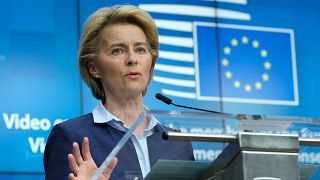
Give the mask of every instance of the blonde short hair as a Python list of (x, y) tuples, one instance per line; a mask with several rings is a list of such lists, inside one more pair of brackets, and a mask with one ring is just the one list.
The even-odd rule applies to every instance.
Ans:
[[(78, 56), (78, 61), (80, 72), (82, 78), (90, 88), (93, 95), (99, 100), (105, 101), (105, 95), (104, 90), (102, 86), (101, 80), (93, 77), (89, 72), (88, 63), (91, 62), (97, 61), (98, 57), (98, 52), (102, 41), (101, 34), (104, 28), (116, 24), (127, 23), (136, 25), (142, 29), (146, 37), (147, 41), (147, 45), (152, 57), (152, 63), (149, 76), (148, 84), (153, 77), (154, 67), (159, 54), (159, 50), (158, 31), (153, 19), (149, 14), (138, 7), (130, 5), (118, 5), (108, 8), (103, 8), (99, 9), (92, 14), (87, 20), (84, 27), (80, 41), (80, 44)], [(142, 94), (142, 95), (146, 95), (146, 87)]]

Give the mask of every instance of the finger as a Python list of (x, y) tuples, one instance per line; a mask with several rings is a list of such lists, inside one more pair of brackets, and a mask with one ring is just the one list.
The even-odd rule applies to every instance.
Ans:
[(83, 162), (83, 161), (80, 151), (78, 143), (74, 142), (73, 145), (73, 155), (78, 165), (82, 164)]
[(78, 168), (78, 166), (74, 157), (73, 154), (68, 154), (68, 162), (70, 171), (75, 172)]
[(90, 152), (89, 139), (86, 137), (84, 137), (82, 145), (82, 152), (83, 158), (85, 161), (88, 160), (92, 159), (91, 153)]
[(68, 177), (69, 180), (76, 180), (76, 178), (73, 173), (70, 173)]
[(110, 163), (107, 167), (107, 168), (112, 169), (114, 169), (117, 164), (118, 160), (115, 156)]
[(103, 173), (104, 178), (109, 179), (114, 168), (116, 167), (118, 160), (115, 156), (110, 163), (105, 169)]

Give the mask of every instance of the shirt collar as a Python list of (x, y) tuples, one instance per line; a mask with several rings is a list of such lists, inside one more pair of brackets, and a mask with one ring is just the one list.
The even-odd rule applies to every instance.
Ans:
[[(118, 121), (122, 123), (123, 123), (123, 121), (117, 117), (115, 116), (106, 109), (103, 105), (101, 101), (99, 101), (99, 102), (93, 110), (92, 114), (93, 114), (94, 123), (107, 123), (113, 120)], [(150, 130), (156, 126), (157, 124), (161, 124), (154, 116), (150, 116), (148, 126), (146, 130)], [(144, 105), (145, 109), (150, 110), (145, 106)]]
[(99, 102), (94, 109), (92, 113), (93, 114), (94, 122), (95, 123), (106, 123), (112, 120), (114, 120), (121, 121), (121, 120), (109, 112), (103, 105), (101, 101), (99, 101)]

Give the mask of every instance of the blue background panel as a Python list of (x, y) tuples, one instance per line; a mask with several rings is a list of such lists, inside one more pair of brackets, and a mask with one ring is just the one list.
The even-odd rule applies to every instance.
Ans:
[[(49, 133), (54, 124), (85, 113), (91, 112), (97, 102), (86, 85), (80, 79), (77, 64), (77, 55), (79, 35), (84, 22), (89, 15), (100, 7), (118, 4), (133, 4), (148, 8), (147, 4), (160, 4), (189, 5), (190, 9), (179, 14), (175, 10), (172, 14), (150, 9), (145, 9), (157, 20), (165, 20), (182, 21), (187, 25), (193, 26), (196, 22), (221, 24), (219, 30), (211, 29), (207, 32), (199, 33), (198, 45), (202, 46), (198, 52), (202, 66), (198, 70), (206, 84), (199, 85), (199, 89), (207, 89), (207, 94), (218, 96), (215, 100), (205, 100), (197, 98), (197, 71), (195, 65), (195, 39), (194, 28), (183, 30), (173, 26), (173, 29), (168, 29), (168, 23), (159, 27), (160, 41), (160, 51), (164, 51), (184, 53), (193, 57), (192, 61), (180, 61), (159, 55), (158, 64), (174, 66), (196, 70), (194, 74), (180, 74), (155, 69), (155, 77), (176, 79), (191, 82), (191, 86), (179, 86), (162, 82), (156, 79), (150, 83), (147, 94), (144, 98), (144, 102), (150, 109), (169, 110), (183, 110), (176, 107), (169, 106), (155, 99), (154, 94), (161, 92), (173, 99), (174, 103), (233, 113), (239, 113), (319, 117), (320, 83), (317, 73), (320, 66), (318, 58), (320, 35), (320, 25), (317, 21), (320, 17), (320, 3), (314, 0), (306, 1), (292, 0), (289, 4), (287, 0), (256, 1), (252, 0), (242, 1), (247, 3), (226, 3), (218, 1), (162, 0), (125, 1), (121, 0), (106, 1), (102, 0), (43, 1), (39, 0), (26, 1), (18, 0), (0, 0), (0, 149), (1, 147), (0, 179), (43, 179), (43, 149)], [(243, 34), (260, 36), (259, 43), (268, 49), (272, 66), (270, 72), (270, 86), (265, 85), (267, 93), (248, 95), (243, 92), (236, 94), (232, 85), (224, 76), (226, 67), (219, 67), (219, 62), (223, 57), (223, 48), (230, 45), (230, 39), (242, 37)], [(292, 101), (293, 97), (292, 66), (292, 62), (278, 60), (291, 59), (290, 54), (289, 42), (294, 42), (295, 48), (299, 105), (286, 105), (243, 102), (218, 101), (227, 97), (262, 99), (277, 98)], [(239, 52), (234, 48), (230, 57), (230, 67), (235, 74), (243, 73), (253, 70), (257, 75), (245, 73), (248, 79), (262, 73), (264, 67), (256, 68), (260, 63), (245, 63), (249, 50), (239, 46)], [(233, 131), (233, 124), (226, 124), (219, 122), (206, 123), (195, 120), (189, 123), (183, 122), (161, 120), (166, 124), (182, 128), (188, 132), (193, 131), (195, 127), (226, 131)], [(226, 18), (216, 17), (214, 11), (206, 16), (198, 14), (192, 15), (188, 12), (194, 12), (194, 6), (209, 8), (220, 8), (240, 12), (248, 15), (249, 19)], [(194, 143), (196, 153), (205, 152), (206, 156), (199, 156), (198, 160), (213, 160), (223, 148), (224, 144), (210, 144)], [(292, 30), (294, 36), (288, 37), (288, 33), (276, 34), (224, 28), (222, 24), (229, 24), (237, 26), (264, 27)], [(305, 153), (300, 158), (300, 162), (308, 164), (320, 164), (319, 148), (307, 147), (301, 147)], [(169, 42), (163, 43), (160, 36), (168, 36), (179, 37), (192, 42), (190, 46), (173, 44)], [(309, 133), (305, 131), (305, 135), (316, 135), (319, 130), (312, 127)], [(302, 131), (300, 126), (296, 125), (289, 131)], [(279, 76), (276, 81), (271, 81), (275, 75)], [(181, 96), (181, 92), (185, 93), (189, 96)], [(211, 57), (210, 62), (205, 59)], [(217, 67), (209, 70), (208, 67)], [(260, 57), (255, 53), (256, 58)]]
[(0, 56), (4, 58), (0, 62), (0, 97), (1, 101), (0, 106), (0, 131), (1, 155), (0, 172), (12, 172), (43, 173), (43, 152), (45, 145), (46, 139), (54, 123), (79, 115), (80, 115), (80, 95), (79, 86), (80, 78), (78, 74), (76, 56), (78, 40), (76, 1), (27, 1), (1, 1), (3, 11), (0, 12), (1, 22), (4, 19), (5, 26), (0, 26), (1, 35), (0, 46)]

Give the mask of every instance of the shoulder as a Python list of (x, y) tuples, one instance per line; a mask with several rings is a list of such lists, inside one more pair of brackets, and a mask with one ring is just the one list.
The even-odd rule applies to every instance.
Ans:
[(154, 129), (156, 133), (157, 132), (158, 132), (162, 133), (167, 131), (172, 132), (181, 132), (181, 130), (176, 128), (174, 128), (164, 125), (160, 123), (157, 123), (157, 124)]
[(78, 136), (79, 136), (84, 132), (86, 132), (90, 130), (90, 126), (91, 128), (94, 124), (92, 113), (90, 113), (74, 118), (70, 119), (60, 123), (56, 124), (51, 131), (48, 139), (56, 139), (57, 137), (61, 137), (64, 139), (69, 139), (69, 138), (73, 139)]
[[(194, 160), (193, 154), (193, 150), (192, 145), (190, 141), (179, 140), (166, 140), (163, 138), (163, 134), (165, 131), (168, 132), (172, 131), (176, 132), (180, 132), (181, 131), (170, 127), (158, 124), (155, 129), (154, 133), (148, 140), (148, 144), (149, 152), (151, 155), (151, 164), (153, 164), (159, 159), (181, 160)], [(162, 150), (165, 149), (165, 151)]]
[(46, 179), (65, 179), (68, 175), (69, 171), (67, 159), (68, 153), (72, 153), (72, 143), (75, 142), (81, 143), (83, 138), (82, 133), (88, 131), (90, 124), (93, 124), (93, 118), (91, 113), (84, 115), (56, 124), (51, 131), (48, 137), (45, 148), (44, 155), (44, 167), (46, 174)]
[(90, 113), (77, 117), (67, 120), (56, 125), (56, 126), (61, 127), (72, 127), (74, 128), (75, 126), (92, 125), (94, 124), (93, 117), (92, 113)]
[(173, 128), (166, 126), (163, 127), (167, 130), (165, 131), (177, 132), (181, 132), (181, 130), (179, 129)]

